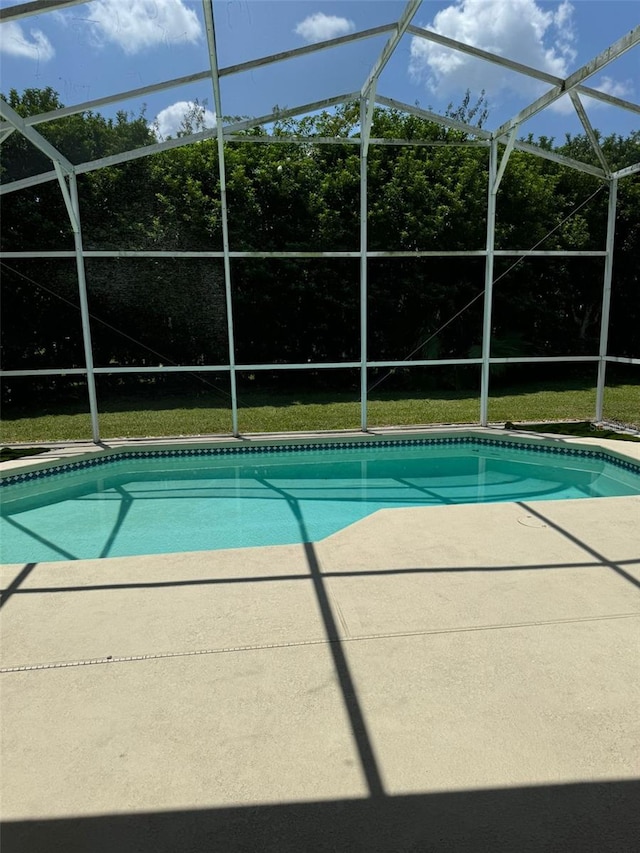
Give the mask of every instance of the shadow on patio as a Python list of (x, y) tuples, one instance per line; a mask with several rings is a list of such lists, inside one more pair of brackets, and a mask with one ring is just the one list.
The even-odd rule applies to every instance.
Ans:
[(263, 805), (13, 822), (7, 823), (3, 831), (3, 853), (48, 853), (52, 851), (104, 853), (156, 853), (173, 852), (244, 853), (344, 853), (442, 853), (535, 853), (636, 853), (640, 836), (640, 781), (620, 781), (603, 783), (555, 785), (318, 802)]

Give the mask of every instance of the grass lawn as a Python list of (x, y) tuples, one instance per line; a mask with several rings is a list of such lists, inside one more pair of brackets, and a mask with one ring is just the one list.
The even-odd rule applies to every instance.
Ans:
[[(101, 400), (100, 429), (102, 438), (222, 434), (231, 432), (231, 416), (229, 403), (204, 395), (143, 397), (130, 395)], [(356, 394), (342, 391), (331, 394), (296, 393), (244, 394), (239, 403), (239, 426), (241, 432), (263, 432), (358, 429), (360, 424), (360, 409)], [(564, 382), (496, 389), (490, 399), (489, 418), (493, 422), (588, 420), (594, 416), (596, 390), (590, 383)], [(479, 397), (471, 392), (433, 391), (427, 392), (376, 392), (368, 405), (369, 425), (376, 426), (445, 423), (477, 423), (479, 419)], [(45, 412), (34, 410), (6, 411), (1, 426), (0, 441), (4, 443), (91, 439), (90, 420), (83, 401), (47, 407)], [(640, 385), (621, 384), (607, 388), (605, 396), (605, 418), (640, 427)]]

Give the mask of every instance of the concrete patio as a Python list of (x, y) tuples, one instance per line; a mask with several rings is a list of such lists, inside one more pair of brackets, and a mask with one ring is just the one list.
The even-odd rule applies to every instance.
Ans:
[(2, 628), (2, 768), (3, 852), (12, 851), (460, 851), (637, 851), (640, 754), (640, 497), (605, 499), (383, 510), (317, 544), (3, 567)]

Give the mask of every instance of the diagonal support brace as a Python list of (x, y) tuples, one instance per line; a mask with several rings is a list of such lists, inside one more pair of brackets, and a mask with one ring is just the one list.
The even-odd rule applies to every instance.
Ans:
[(521, 111), (513, 118), (497, 129), (496, 138), (502, 136), (514, 126), (528, 120), (565, 94), (569, 93), (585, 80), (640, 43), (640, 24), (590, 61), (568, 77)]
[(607, 178), (611, 178), (611, 172), (609, 164), (604, 155), (593, 127), (587, 115), (581, 100), (578, 94), (574, 89), (568, 93), (593, 149), (605, 172)]
[(80, 226), (71, 197), (70, 190), (67, 184), (66, 177), (60, 165), (56, 162), (54, 162), (54, 166), (65, 204), (69, 217), (72, 229), (75, 235), (80, 233)]
[(361, 128), (362, 152), (361, 150), (362, 157), (366, 160), (368, 156), (372, 125), (376, 103), (376, 81), (373, 81), (369, 88), (368, 92), (361, 99), (361, 106), (365, 105), (361, 111)]
[(510, 157), (516, 141), (516, 136), (518, 129), (518, 124), (511, 129), (503, 155), (494, 181), (492, 187), (492, 194), (496, 195)]
[(27, 125), (25, 121), (7, 102), (0, 98), (0, 115), (5, 119), (37, 148), (55, 163), (59, 164), (62, 169), (68, 174), (72, 173), (74, 168), (70, 161), (49, 142), (37, 131), (32, 127)]

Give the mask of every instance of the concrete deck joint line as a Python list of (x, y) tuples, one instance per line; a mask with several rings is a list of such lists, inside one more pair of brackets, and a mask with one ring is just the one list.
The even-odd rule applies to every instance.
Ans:
[(536, 627), (543, 627), (549, 625), (573, 624), (577, 623), (640, 618), (640, 611), (628, 612), (585, 617), (580, 617), (489, 625), (460, 627), (447, 629), (427, 629), (415, 631), (388, 632), (328, 639), (308, 640), (266, 644), (258, 644), (212, 649), (204, 649), (122, 656), (111, 656), (82, 660), (27, 664), (5, 667), (0, 667), (0, 674), (14, 673), (122, 663), (131, 663), (175, 658), (257, 651), (265, 651), (301, 647), (403, 638), (418, 637)]

